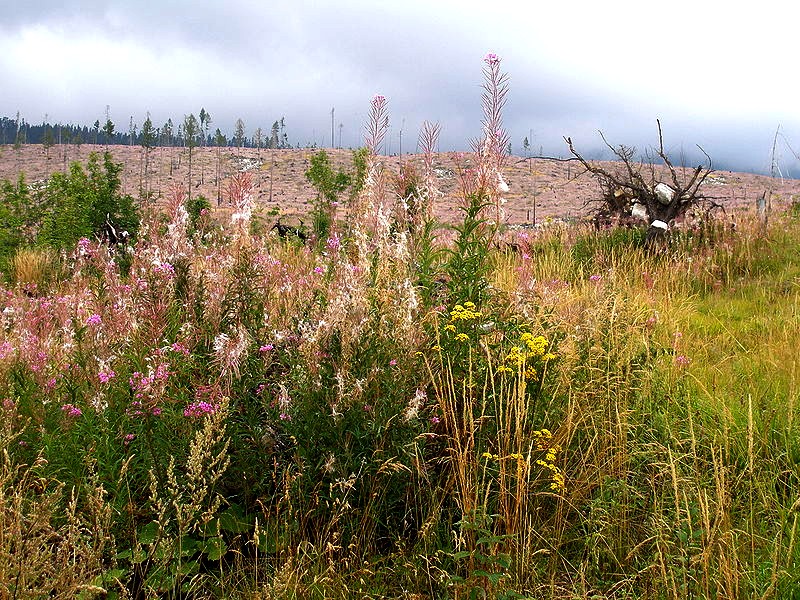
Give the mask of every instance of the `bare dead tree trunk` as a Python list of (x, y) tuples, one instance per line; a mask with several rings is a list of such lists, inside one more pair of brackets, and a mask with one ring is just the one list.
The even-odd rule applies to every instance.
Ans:
[(705, 155), (707, 162), (692, 169), (676, 168), (664, 149), (661, 125), (657, 119), (659, 142), (654, 152), (662, 164), (662, 177), (668, 181), (660, 181), (653, 161), (635, 160), (636, 149), (625, 145), (612, 146), (600, 131), (601, 138), (620, 163), (620, 170), (613, 171), (587, 161), (574, 147), (570, 137), (565, 138), (571, 154), (577, 158), (587, 172), (596, 177), (601, 189), (601, 200), (596, 216), (596, 225), (602, 222), (632, 225), (644, 220), (649, 227), (648, 241), (662, 237), (676, 220), (682, 220), (690, 210), (703, 204), (707, 204), (707, 213), (710, 208), (720, 206), (702, 193), (701, 187), (712, 170), (711, 160), (707, 153), (699, 146), (700, 151)]

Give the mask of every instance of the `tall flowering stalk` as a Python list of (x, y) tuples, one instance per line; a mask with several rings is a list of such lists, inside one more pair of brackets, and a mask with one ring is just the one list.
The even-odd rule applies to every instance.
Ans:
[(187, 234), (187, 226), (189, 222), (189, 215), (186, 208), (187, 191), (182, 187), (174, 184), (167, 193), (167, 205), (164, 212), (168, 220), (166, 230), (163, 234), (159, 228), (146, 225), (143, 227), (142, 238), (147, 238), (150, 242), (144, 247), (137, 247), (134, 258), (134, 263), (151, 263), (156, 264), (164, 262), (172, 264), (193, 255), (193, 245)]
[(482, 138), (473, 144), (477, 160), (476, 178), (475, 183), (478, 191), (486, 195), (487, 203), (495, 207), (496, 226), (500, 225), (503, 215), (501, 192), (508, 191), (508, 187), (503, 179), (501, 171), (506, 159), (505, 151), (510, 138), (503, 128), (502, 111), (505, 105), (509, 87), (507, 74), (502, 72), (500, 68), (501, 59), (495, 54), (490, 53), (484, 56), (482, 105), (484, 114), (482, 121)]
[(439, 193), (434, 180), (433, 165), (433, 159), (439, 136), (441, 129), (439, 124), (425, 121), (420, 131), (418, 139), (419, 147), (423, 154), (423, 161), (424, 167), (423, 180), (422, 201), (423, 205), (420, 212), (425, 220), (431, 219), (432, 213), (433, 203), (436, 197)]
[(365, 130), (365, 145), (368, 150), (367, 161), (367, 173), (363, 187), (353, 207), (354, 219), (361, 233), (379, 230), (383, 221), (382, 214), (384, 210), (383, 204), (385, 182), (382, 165), (376, 160), (389, 127), (388, 102), (385, 96), (375, 95), (372, 99), (369, 117)]
[(377, 94), (372, 99), (369, 119), (366, 127), (365, 138), (365, 144), (369, 151), (371, 158), (379, 154), (381, 147), (389, 126), (388, 101), (385, 96)]
[(240, 172), (233, 175), (227, 185), (226, 190), (230, 201), (234, 208), (234, 211), (231, 216), (231, 224), (235, 229), (240, 241), (249, 237), (249, 226), (252, 214), (253, 193), (252, 195), (253, 185), (251, 174), (247, 172)]

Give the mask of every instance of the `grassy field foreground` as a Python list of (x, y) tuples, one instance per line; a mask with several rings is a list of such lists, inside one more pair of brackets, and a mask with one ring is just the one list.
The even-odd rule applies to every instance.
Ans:
[(515, 250), (491, 250), (492, 230), (475, 210), (445, 245), (426, 232), (368, 237), (333, 233), (316, 247), (251, 233), (240, 221), (206, 239), (188, 237), (184, 213), (177, 210), (142, 235), (124, 277), (107, 247), (84, 239), (64, 261), (37, 249), (18, 253), (2, 297), (0, 388), (3, 410), (0, 475), (0, 590), (4, 597), (151, 597), (368, 598), (516, 597), (711, 598), (789, 597), (800, 581), (796, 536), (800, 489), (797, 421), (800, 267), (800, 220), (790, 215), (774, 219), (769, 228), (708, 229), (677, 237), (663, 252), (645, 252), (635, 229), (598, 232), (562, 227), (517, 236)]

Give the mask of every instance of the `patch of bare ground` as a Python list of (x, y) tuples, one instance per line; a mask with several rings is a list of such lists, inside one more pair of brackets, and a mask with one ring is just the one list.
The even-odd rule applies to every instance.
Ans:
[[(228, 211), (227, 184), (233, 173), (244, 170), (251, 173), (258, 207), (264, 215), (280, 215), (285, 222), (297, 221), (309, 213), (315, 192), (304, 176), (314, 149), (287, 149), (277, 150), (197, 147), (193, 150), (191, 179), (192, 195), (204, 195), (218, 211)], [(505, 217), (508, 224), (534, 223), (549, 218), (584, 218), (590, 214), (592, 203), (600, 198), (599, 186), (577, 162), (535, 158), (529, 159), (512, 156), (507, 159), (502, 173), (511, 190), (505, 194)], [(114, 158), (125, 166), (122, 177), (124, 191), (136, 197), (149, 197), (150, 202), (163, 202), (175, 186), (189, 186), (188, 150), (184, 148), (155, 148), (151, 150), (145, 174), (144, 149), (138, 146), (108, 146)], [(773, 210), (781, 210), (800, 197), (800, 180), (771, 178), (748, 173), (715, 171), (702, 187), (705, 194), (724, 207), (729, 215), (755, 211), (756, 198), (771, 190)], [(16, 150), (10, 145), (0, 146), (0, 178), (15, 180), (22, 171), (29, 183), (44, 180), (53, 172), (67, 170), (72, 161), (86, 162), (91, 152), (104, 152), (104, 145), (54, 145), (47, 153), (41, 145), (26, 145)], [(471, 154), (441, 153), (436, 156), (434, 163), (437, 185), (442, 195), (434, 207), (436, 216), (445, 223), (459, 219), (459, 172), (472, 166)], [(390, 178), (398, 174), (401, 163), (410, 163), (421, 175), (423, 167), (422, 155), (408, 154), (401, 157), (379, 157)], [(328, 150), (335, 168), (352, 170), (352, 150)], [(622, 168), (621, 163), (605, 162), (607, 169)], [(664, 172), (663, 181), (671, 181)]]

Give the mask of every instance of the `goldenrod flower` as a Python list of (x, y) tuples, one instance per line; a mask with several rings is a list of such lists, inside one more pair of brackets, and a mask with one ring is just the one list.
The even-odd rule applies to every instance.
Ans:
[(459, 304), (455, 305), (450, 314), (451, 318), (451, 322), (462, 321), (467, 321), (479, 319), (482, 315), (482, 313), (473, 309), (477, 308), (473, 302), (466, 302), (463, 306)]

